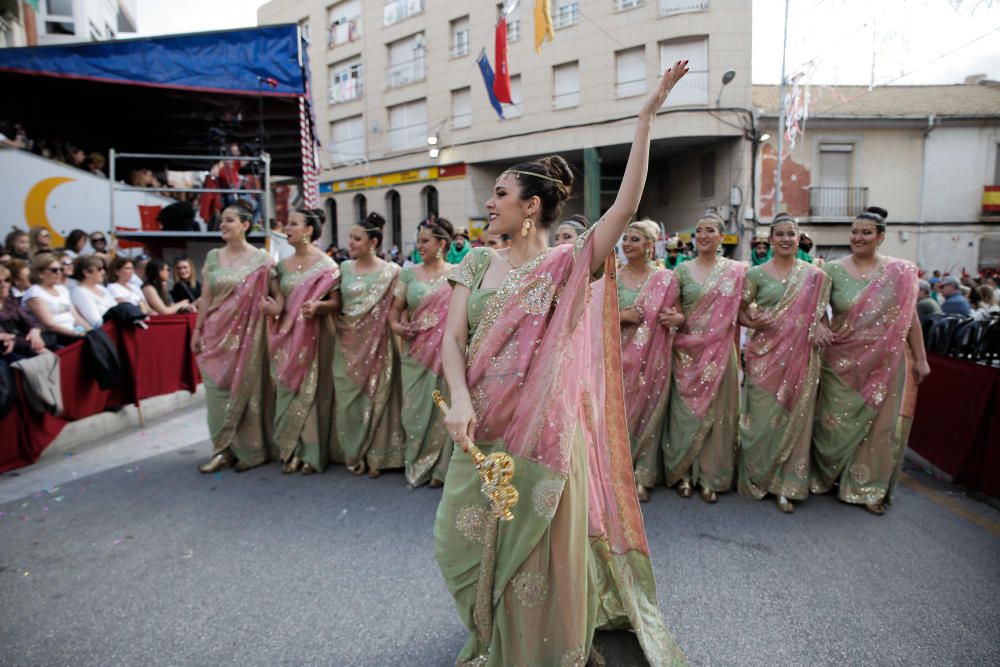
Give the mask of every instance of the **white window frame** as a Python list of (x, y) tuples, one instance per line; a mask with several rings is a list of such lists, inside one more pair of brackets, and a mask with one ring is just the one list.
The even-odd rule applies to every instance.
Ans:
[[(361, 0), (345, 0), (330, 7), (327, 11), (327, 48), (332, 49), (338, 46), (356, 41), (363, 35), (363, 28), (362, 17), (363, 5)], [(341, 39), (336, 38), (336, 32), (346, 30), (346, 35)]]
[[(425, 98), (415, 100), (387, 108), (389, 123), (388, 139), (390, 152), (395, 152), (426, 147), (427, 133), (427, 103)], [(401, 111), (403, 115), (403, 122), (395, 127), (392, 123), (395, 110)]]
[(503, 104), (504, 115), (506, 119), (520, 118), (523, 114), (522, 80), (520, 74), (511, 76), (511, 104)]
[(383, 9), (383, 26), (389, 26), (424, 12), (424, 0), (387, 0)]
[[(424, 33), (420, 32), (387, 45), (389, 52), (389, 64), (386, 70), (386, 89), (398, 88), (425, 80), (426, 76), (426, 46), (424, 40)], [(392, 62), (393, 46), (404, 45), (409, 42), (413, 56), (411, 59)]]
[(706, 35), (663, 41), (658, 44), (661, 71), (672, 65), (676, 60), (687, 59), (689, 71), (678, 83), (671, 92), (665, 104), (666, 107), (681, 106), (705, 106), (709, 104), (710, 71), (709, 66), (709, 39)]
[[(615, 85), (615, 93), (617, 98), (626, 98), (641, 95), (646, 92), (648, 72), (645, 57), (645, 45), (619, 50), (615, 54), (615, 68), (616, 72)], [(630, 74), (628, 79), (623, 79), (623, 65), (631, 64), (641, 64), (642, 70), (641, 78), (637, 73)]]
[(459, 58), (469, 55), (470, 51), (470, 26), (469, 15), (450, 21), (450, 58)]
[[(357, 57), (329, 66), (328, 87), (328, 104), (333, 105), (340, 104), (362, 98), (364, 90), (363, 65), (361, 57)], [(342, 95), (338, 88), (339, 82), (355, 80), (353, 88), (346, 85)]]
[(659, 16), (663, 17), (686, 13), (705, 11), (709, 9), (710, 0), (659, 0)]
[[(580, 92), (579, 61), (572, 61), (553, 66), (553, 108), (558, 109), (573, 108), (579, 106), (580, 102)], [(569, 73), (575, 69), (576, 85), (576, 89), (560, 92), (560, 79), (564, 77), (570, 77)]]
[(557, 0), (558, 4), (553, 13), (552, 20), (554, 29), (558, 30), (570, 27), (579, 23), (580, 17), (579, 4), (579, 0)]
[[(472, 110), (471, 87), (466, 87), (457, 89), (451, 91), (451, 127), (454, 129), (460, 129), (472, 126)], [(456, 104), (456, 100), (460, 99), (463, 95), (465, 99), (464, 109), (460, 109)]]
[(645, 0), (613, 0), (614, 12), (622, 12), (627, 11), (641, 7), (645, 5)]
[[(330, 123), (329, 151), (333, 155), (332, 162), (337, 165), (360, 163), (367, 161), (366, 154), (366, 138), (364, 117), (359, 115), (338, 120)], [(353, 123), (357, 125), (357, 135), (338, 141), (336, 135), (338, 125), (354, 128)]]

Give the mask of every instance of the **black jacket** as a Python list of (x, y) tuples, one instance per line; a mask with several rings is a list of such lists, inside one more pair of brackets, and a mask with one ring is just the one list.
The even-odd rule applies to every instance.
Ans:
[(96, 329), (87, 333), (84, 338), (82, 364), (85, 375), (95, 380), (101, 389), (107, 390), (121, 383), (123, 374), (122, 367), (117, 351), (108, 335), (102, 329)]

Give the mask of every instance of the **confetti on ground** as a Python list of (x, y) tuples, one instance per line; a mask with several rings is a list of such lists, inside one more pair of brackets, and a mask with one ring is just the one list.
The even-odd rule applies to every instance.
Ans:
[(1, 519), (4, 515), (5, 517), (5, 512), (0, 512), (0, 517)]
[(338, 520), (342, 518), (347, 514), (348, 510), (345, 508), (346, 509), (342, 509), (337, 519)]
[(29, 571), (25, 571), (23, 576), (28, 577), (30, 573)]
[(42, 510), (44, 511), (42, 512), (47, 512), (49, 508), (47, 506), (43, 506)]
[(193, 551), (188, 549), (182, 557), (184, 559), (189, 559), (193, 557)]
[(63, 457), (66, 458), (72, 457), (75, 454), (72, 452), (67, 452), (63, 454)]
[(113, 541), (113, 544), (116, 545), (120, 544), (124, 540), (120, 539), (118, 539)]
[(64, 498), (64, 496), (58, 496), (54, 498), (55, 503), (56, 502), (62, 502), (62, 501)]
[(217, 480), (221, 479), (221, 473), (219, 472), (215, 472), (213, 476)]

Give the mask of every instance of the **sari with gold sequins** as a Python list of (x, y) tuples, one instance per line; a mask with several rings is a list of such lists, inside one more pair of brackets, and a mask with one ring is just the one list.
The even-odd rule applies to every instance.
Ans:
[(916, 400), (916, 386), (910, 372), (911, 354), (906, 340), (912, 320), (917, 296), (917, 268), (912, 263), (896, 258), (885, 258), (871, 282), (852, 278), (839, 262), (827, 263), (823, 268), (831, 278), (834, 342), (824, 352), (813, 434), (812, 490), (819, 493), (828, 492), (839, 478), (838, 498), (856, 504), (872, 504), (889, 501), (902, 465)]
[(228, 450), (240, 461), (251, 466), (260, 464), (275, 456), (271, 437), (271, 414), (273, 395), (266, 367), (268, 362), (265, 317), (261, 304), (273, 272), (273, 265), (267, 252), (258, 249), (243, 265), (225, 268), (219, 261), (218, 248), (208, 252), (204, 269), (212, 301), (204, 305), (202, 350), (197, 357), (205, 388), (209, 430), (215, 455)]
[(347, 261), (341, 267), (341, 312), (336, 318), (336, 338), (333, 363), (335, 437), (331, 442), (331, 460), (351, 466), (363, 465), (372, 471), (404, 467), (405, 444), (400, 418), (399, 362), (390, 339), (388, 317), (400, 266), (386, 262), (381, 271), (364, 275), (355, 274), (355, 262)]
[(674, 341), (673, 376), (667, 424), (662, 434), (661, 443), (667, 485), (671, 486), (687, 478), (691, 483), (716, 492), (728, 491), (732, 487), (737, 441), (737, 416), (739, 400), (738, 373), (735, 339), (738, 316), (747, 266), (743, 263), (719, 257), (703, 285), (695, 282), (689, 272), (690, 263), (681, 264), (674, 272), (680, 286), (682, 306), (686, 319)]
[(272, 374), (276, 389), (276, 396), (274, 436), (281, 460), (288, 462), (294, 455), (320, 472), (327, 466), (333, 393), (331, 368), (332, 363), (333, 328), (330, 316), (307, 319), (300, 312), (306, 302), (323, 300), (339, 283), (340, 271), (336, 263), (324, 255), (312, 266), (302, 271), (288, 271), (283, 262), (276, 265), (280, 288), (285, 298), (284, 312), (271, 328), (269, 339), (272, 361)]
[(660, 456), (660, 439), (669, 399), (674, 333), (660, 324), (657, 318), (661, 312), (677, 305), (678, 285), (671, 270), (656, 269), (637, 290), (622, 289), (623, 282), (618, 281), (618, 292), (621, 308), (635, 308), (640, 314), (639, 324), (623, 324), (621, 328), (623, 378), (625, 390), (627, 418), (636, 482), (646, 487), (652, 487), (662, 480)]
[(435, 524), (435, 549), (438, 562), (470, 637), (459, 654), (458, 665), (583, 665), (589, 657), (595, 628), (633, 628), (648, 660), (654, 666), (684, 664), (684, 657), (662, 624), (632, 470), (621, 381), (620, 344), (616, 287), (590, 287), (592, 246), (587, 232), (573, 245), (558, 246), (510, 272), (496, 291), (478, 288), (493, 256), (490, 249), (474, 249), (450, 277), (451, 282), (469, 287), (468, 312), (470, 333), (467, 380), (477, 417), (476, 444), (485, 452), (507, 451), (516, 462), (514, 482), (521, 494), (510, 522), (500, 522), (490, 512), (470, 457), (455, 446)]
[(812, 334), (824, 315), (829, 299), (829, 282), (823, 270), (797, 259), (785, 282), (768, 274), (760, 265), (748, 271), (743, 300), (745, 304), (756, 303), (758, 310), (772, 314), (773, 324), (770, 328), (750, 332), (745, 352), (745, 371), (740, 424), (740, 448), (738, 483), (740, 493), (760, 500), (767, 494), (802, 500), (809, 495), (809, 465), (813, 418), (822, 352), (812, 342)]

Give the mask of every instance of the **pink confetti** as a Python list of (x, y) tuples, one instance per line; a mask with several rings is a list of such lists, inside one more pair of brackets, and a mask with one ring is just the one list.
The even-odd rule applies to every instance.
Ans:
[(47, 506), (42, 508), (43, 510), (43, 512), (47, 512), (49, 508)]
[(117, 545), (121, 543), (123, 541), (120, 539), (113, 541), (114, 546), (115, 545)]

